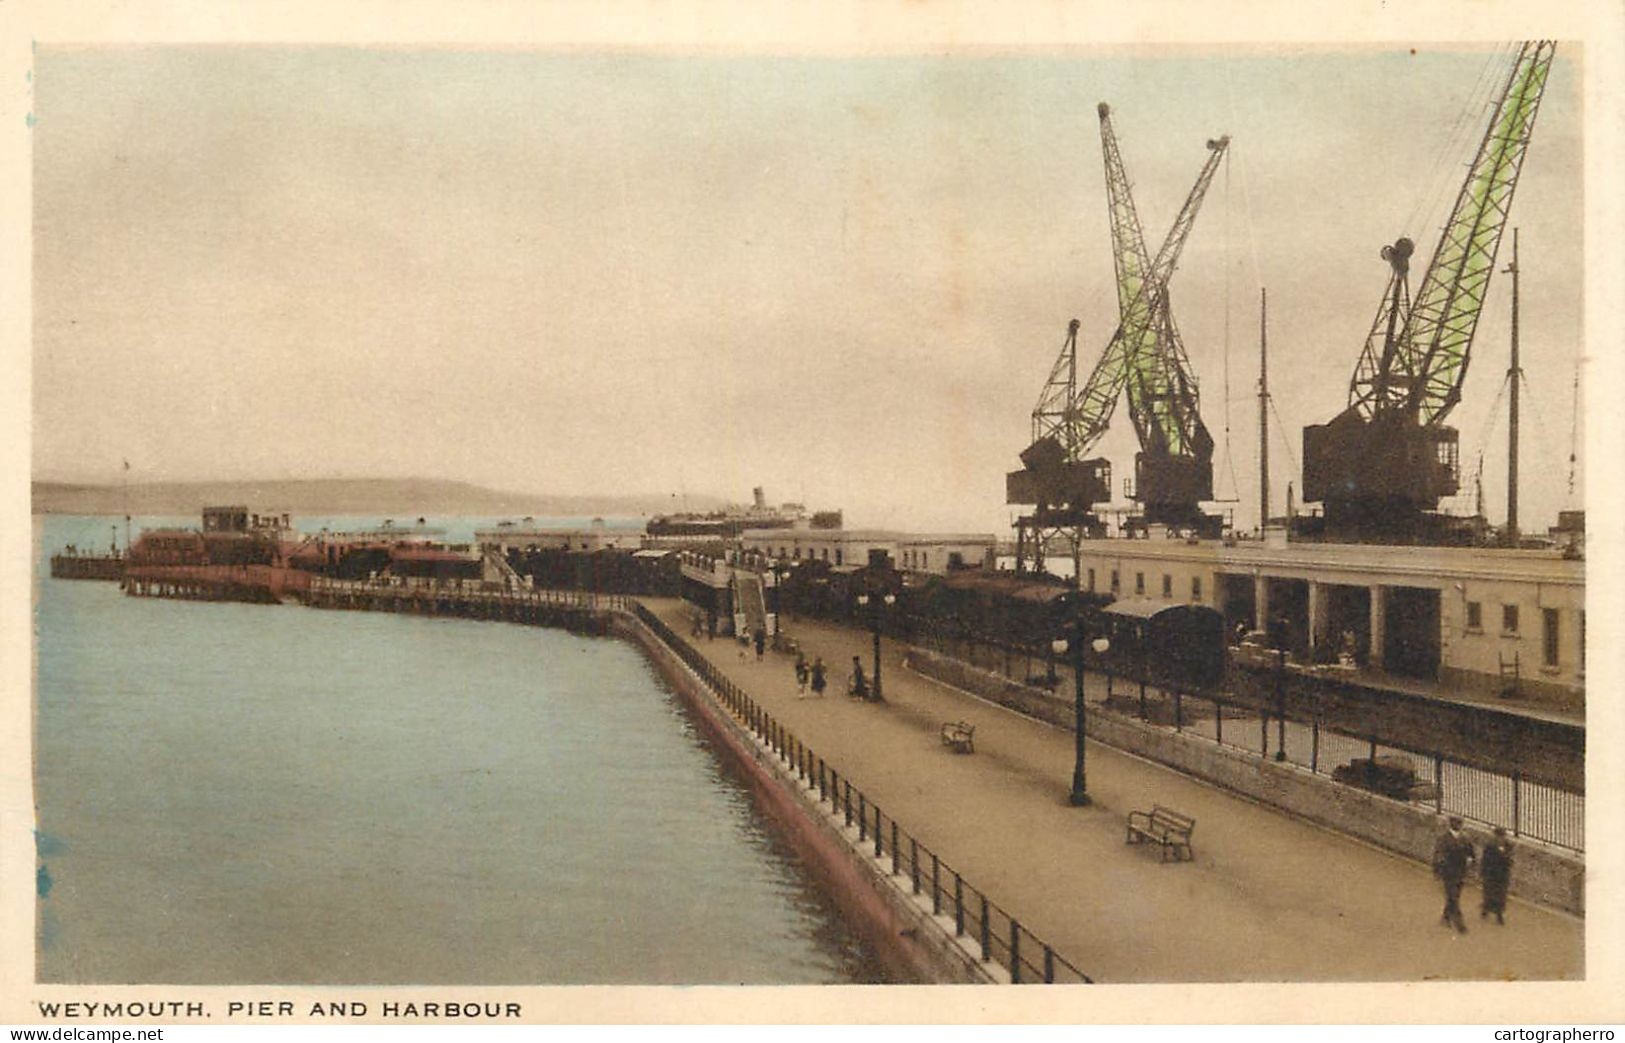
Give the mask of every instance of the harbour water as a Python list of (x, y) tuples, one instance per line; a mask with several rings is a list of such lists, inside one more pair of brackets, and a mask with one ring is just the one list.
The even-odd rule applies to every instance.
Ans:
[[(38, 569), (35, 766), (39, 866), (38, 979), (51, 982), (450, 984), (852, 983), (884, 980), (882, 970), (694, 728), (683, 707), (634, 648), (622, 642), (497, 623), (124, 597), (114, 584), (50, 580)], [(38, 557), (71, 542), (101, 548), (112, 519), (36, 518)]]

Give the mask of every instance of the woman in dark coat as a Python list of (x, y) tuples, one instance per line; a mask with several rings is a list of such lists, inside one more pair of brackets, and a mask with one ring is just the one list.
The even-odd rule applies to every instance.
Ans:
[(1502, 827), (1494, 830), (1494, 840), (1484, 848), (1481, 861), (1482, 893), (1481, 918), (1494, 914), (1498, 924), (1504, 924), (1504, 914), (1513, 859), (1512, 842)]
[(826, 669), (821, 657), (817, 657), (812, 665), (811, 670), (811, 686), (815, 696), (822, 696), (826, 686)]

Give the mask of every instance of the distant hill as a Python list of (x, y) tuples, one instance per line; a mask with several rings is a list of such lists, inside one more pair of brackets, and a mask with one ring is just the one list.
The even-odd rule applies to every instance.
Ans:
[[(486, 516), (515, 514), (544, 516), (635, 515), (665, 513), (674, 510), (673, 496), (653, 494), (585, 496), (526, 494), (492, 489), (461, 482), (432, 479), (318, 479), (253, 481), (132, 483), (128, 486), (76, 484), (45, 481), (32, 482), (32, 511), (41, 514), (198, 514), (205, 505), (245, 504), (252, 510), (310, 515), (389, 514)], [(713, 510), (726, 505), (716, 497), (688, 496), (689, 510)]]

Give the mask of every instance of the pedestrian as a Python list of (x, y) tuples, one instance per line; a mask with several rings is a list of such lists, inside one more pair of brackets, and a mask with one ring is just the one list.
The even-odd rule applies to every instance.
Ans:
[(1433, 873), (1442, 882), (1445, 894), (1445, 903), (1441, 917), (1441, 924), (1454, 927), (1460, 934), (1467, 931), (1459, 905), (1460, 893), (1468, 871), (1475, 859), (1474, 846), (1462, 831), (1462, 819), (1452, 816), (1448, 821), (1448, 829), (1438, 838), (1433, 855)]
[(1498, 827), (1494, 831), (1494, 840), (1485, 846), (1480, 866), (1482, 882), (1481, 919), (1493, 913), (1497, 923), (1504, 925), (1504, 915), (1513, 859), (1513, 845), (1504, 828)]
[(766, 641), (766, 633), (765, 627), (756, 629), (754, 633), (754, 642), (756, 658), (760, 662), (763, 658)]
[(868, 689), (860, 658), (854, 654), (852, 661), (853, 665), (849, 696), (860, 699), (868, 699)]
[(751, 635), (749, 625), (744, 625), (737, 632), (737, 638), (739, 646), (738, 657), (741, 661), (745, 661), (750, 645)]
[(826, 687), (826, 668), (820, 656), (816, 657), (810, 669), (810, 682), (814, 696), (822, 697)]
[(805, 696), (809, 678), (809, 668), (804, 655), (798, 653), (794, 668), (798, 690), (798, 698)]

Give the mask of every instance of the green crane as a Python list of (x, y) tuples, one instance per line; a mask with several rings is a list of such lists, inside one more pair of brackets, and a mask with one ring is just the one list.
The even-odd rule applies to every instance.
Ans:
[(1306, 500), (1325, 502), (1325, 528), (1334, 536), (1399, 540), (1436, 537), (1440, 523), (1427, 513), (1459, 489), (1457, 431), (1443, 423), (1460, 399), (1474, 333), (1555, 53), (1555, 41), (1529, 41), (1520, 45), (1417, 293), (1412, 298), (1407, 277), (1415, 243), (1403, 237), (1381, 250), (1390, 267), (1388, 284), (1357, 363), (1345, 411), (1329, 422), (1304, 429), (1304, 490)]
[[(1021, 455), (1025, 468), (1007, 475), (1007, 503), (1039, 505), (1021, 526), (1033, 529), (1041, 548), (1042, 530), (1073, 526), (1096, 530), (1099, 523), (1090, 512), (1094, 504), (1110, 499), (1110, 466), (1106, 460), (1085, 458), (1107, 429), (1118, 402), (1128, 388), (1129, 407), (1142, 447), (1141, 466), (1149, 452), (1181, 454), (1205, 442), (1209, 455), (1212, 443), (1197, 413), (1196, 390), (1168, 304), (1167, 287), (1206, 194), (1229, 144), (1228, 136), (1208, 141), (1208, 158), (1155, 258), (1149, 256), (1106, 103), (1098, 107), (1106, 171), (1107, 193), (1119, 303), (1119, 320), (1111, 338), (1080, 387), (1077, 378), (1077, 319), (1070, 321), (1065, 341), (1032, 414), (1032, 443)], [(1026, 537), (1018, 531), (1018, 569)]]

